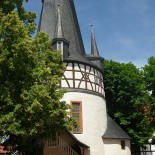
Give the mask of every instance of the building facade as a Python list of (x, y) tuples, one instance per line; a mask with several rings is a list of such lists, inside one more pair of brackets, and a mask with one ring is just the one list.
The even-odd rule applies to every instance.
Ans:
[[(39, 27), (39, 31), (43, 31), (48, 34), (52, 42), (52, 50), (61, 50), (62, 55), (65, 66), (66, 64), (66, 69), (62, 78), (60, 85), (67, 90), (63, 98), (65, 101), (73, 107), (72, 113), (72, 117), (74, 117), (78, 123), (77, 127), (73, 127), (71, 132), (58, 133), (57, 138), (57, 142), (51, 142), (50, 140), (46, 142), (46, 146), (44, 152), (45, 155), (61, 155), (65, 154), (70, 155), (117, 155), (130, 155), (130, 139), (120, 128), (117, 124), (113, 126), (114, 122), (112, 120), (110, 123), (111, 127), (116, 129), (112, 132), (110, 128), (107, 128), (107, 117), (105, 96), (103, 78), (104, 71), (103, 68), (103, 58), (99, 54), (93, 30), (91, 36), (91, 53), (86, 55), (85, 51), (78, 22), (73, 0), (43, 0), (43, 3)], [(58, 150), (56, 146), (58, 146)]]

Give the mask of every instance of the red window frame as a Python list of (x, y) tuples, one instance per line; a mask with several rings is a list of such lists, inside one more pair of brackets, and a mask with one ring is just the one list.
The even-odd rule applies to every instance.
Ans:
[[(82, 111), (82, 102), (80, 101), (71, 101), (71, 108), (72, 106), (71, 115), (75, 120), (77, 119), (73, 116), (78, 114), (79, 120), (77, 123), (78, 123), (78, 126), (76, 127), (72, 127), (72, 132), (75, 134), (82, 134), (83, 132), (83, 126)], [(77, 105), (78, 105), (79, 109), (78, 113), (77, 111), (74, 111), (74, 104)]]

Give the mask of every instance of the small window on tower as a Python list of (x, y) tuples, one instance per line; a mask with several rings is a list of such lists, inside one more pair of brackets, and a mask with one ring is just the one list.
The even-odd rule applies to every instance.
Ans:
[(121, 140), (121, 146), (122, 150), (125, 150), (125, 140)]
[(57, 50), (60, 50), (63, 55), (63, 43), (64, 42), (60, 41), (58, 42), (57, 43)]
[(71, 102), (72, 108), (71, 114), (74, 119), (76, 120), (77, 124), (78, 125), (74, 127), (73, 125), (72, 129), (72, 132), (76, 134), (77, 133), (78, 134), (83, 132), (82, 123), (82, 103), (80, 102)]

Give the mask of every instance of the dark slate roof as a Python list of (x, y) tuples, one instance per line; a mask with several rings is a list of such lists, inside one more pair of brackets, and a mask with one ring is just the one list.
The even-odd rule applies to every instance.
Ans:
[(39, 27), (39, 31), (43, 31), (46, 32), (49, 36), (51, 40), (55, 37), (55, 35), (57, 24), (57, 8), (59, 4), (60, 6), (60, 11), (63, 29), (64, 36), (70, 43), (69, 50), (70, 54), (76, 52), (80, 53), (85, 54), (85, 52), (82, 39), (80, 30), (77, 18), (73, 0), (45, 0), (47, 1), (43, 1), (43, 5), (41, 15)]
[[(69, 55), (64, 57), (64, 61), (67, 62), (71, 61), (74, 62), (80, 62), (94, 67), (103, 72), (103, 64), (98, 61), (95, 61), (99, 59), (100, 59), (95, 39), (94, 34), (92, 37), (92, 43), (94, 48), (93, 51), (94, 52), (91, 57), (91, 59), (86, 56), (79, 26), (75, 9), (73, 0), (45, 0), (47, 1), (43, 1), (43, 4), (40, 18), (39, 27), (39, 31), (43, 31), (47, 33), (48, 34), (50, 39), (52, 40), (60, 38), (67, 40), (69, 43), (69, 52), (68, 50)], [(95, 60), (91, 61), (93, 56)], [(98, 53), (98, 55), (95, 54)], [(96, 58), (97, 55), (97, 59)]]
[(104, 58), (103, 58), (99, 56), (95, 56), (92, 54), (86, 54), (86, 58), (88, 58), (94, 65), (95, 63), (95, 67), (96, 65), (101, 71), (102, 73), (104, 71), (103, 66)]
[(131, 139), (119, 125), (108, 115), (107, 116), (107, 129), (104, 135), (103, 134), (103, 138), (110, 139)]

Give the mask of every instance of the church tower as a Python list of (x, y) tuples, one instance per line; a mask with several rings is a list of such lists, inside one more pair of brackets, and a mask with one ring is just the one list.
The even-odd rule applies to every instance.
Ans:
[(106, 130), (107, 126), (107, 120), (106, 105), (104, 88), (103, 79), (103, 58), (99, 54), (93, 30), (91, 34), (91, 54), (86, 54), (83, 43), (75, 9), (73, 0), (43, 0), (42, 10), (40, 19), (39, 30), (46, 32), (49, 36), (52, 42), (52, 50), (57, 50), (55, 49), (61, 50), (64, 63), (66, 65), (66, 69), (62, 78), (60, 86), (68, 91), (64, 94), (63, 100), (64, 100), (73, 107), (72, 115), (76, 120), (78, 124), (77, 127), (73, 127), (71, 132), (76, 139), (83, 144), (88, 147), (82, 151), (79, 155), (105, 155), (105, 150), (103, 140), (103, 136)]

